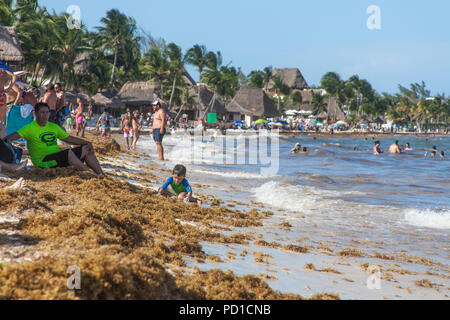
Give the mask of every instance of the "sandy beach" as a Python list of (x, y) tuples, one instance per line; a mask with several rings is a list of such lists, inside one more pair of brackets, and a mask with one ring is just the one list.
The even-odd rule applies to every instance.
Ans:
[[(449, 299), (449, 268), (447, 262), (431, 255), (417, 256), (406, 251), (398, 252), (395, 243), (371, 240), (363, 241), (336, 229), (335, 234), (323, 230), (320, 225), (307, 223), (309, 216), (295, 218), (304, 222), (299, 238), (297, 230), (300, 226), (283, 210), (268, 209), (266, 204), (253, 200), (238, 200), (227, 198), (227, 190), (240, 189), (239, 185), (223, 186), (219, 177), (206, 184), (191, 176), (190, 181), (204, 203), (202, 207), (181, 203), (157, 195), (155, 190), (171, 173), (164, 164), (157, 163), (149, 153), (125, 151), (123, 136), (113, 135), (115, 140), (99, 138), (89, 134), (87, 139), (93, 141), (107, 178), (97, 178), (88, 173), (78, 173), (68, 169), (33, 170), (17, 173), (5, 173), (12, 179), (24, 176), (29, 186), (25, 191), (0, 191), (0, 298), (7, 299), (245, 299), (252, 300), (275, 299)], [(71, 291), (67, 289), (67, 267), (76, 265), (82, 272), (81, 290)], [(380, 276), (381, 289), (368, 288), (367, 279)], [(412, 238), (432, 241), (417, 233), (406, 235)], [(13, 180), (1, 179), (0, 186), (11, 185)], [(346, 240), (333, 241), (333, 237)], [(366, 233), (372, 228), (368, 224)]]

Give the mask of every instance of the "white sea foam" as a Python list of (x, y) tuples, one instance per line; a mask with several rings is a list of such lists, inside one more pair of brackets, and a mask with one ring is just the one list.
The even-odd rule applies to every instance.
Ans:
[(405, 214), (405, 219), (409, 224), (414, 226), (431, 228), (440, 229), (450, 229), (450, 210), (435, 210), (427, 209), (423, 210), (417, 209), (408, 209)]
[(262, 185), (259, 187), (254, 189), (253, 192), (258, 201), (274, 207), (305, 213), (306, 212), (326, 210), (337, 205), (336, 204), (342, 201), (336, 198), (342, 193), (339, 193), (310, 186), (306, 186), (286, 184), (281, 182), (272, 181)]
[(265, 179), (274, 178), (278, 176), (276, 175), (265, 175), (256, 173), (244, 172), (237, 171), (235, 172), (215, 171), (211, 171), (198, 169), (194, 169), (195, 172), (207, 175), (213, 175), (232, 178), (235, 179), (235, 178), (246, 179)]

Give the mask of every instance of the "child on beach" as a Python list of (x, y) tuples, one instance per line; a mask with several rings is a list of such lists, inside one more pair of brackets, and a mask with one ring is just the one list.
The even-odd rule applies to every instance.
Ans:
[(103, 114), (102, 114), (98, 120), (97, 125), (97, 127), (101, 125), (101, 131), (102, 137), (111, 137), (111, 123), (112, 117), (109, 113), (109, 109), (105, 109)]
[(185, 166), (181, 165), (177, 165), (173, 170), (173, 174), (159, 190), (158, 193), (165, 196), (176, 196), (179, 201), (183, 201), (186, 203), (197, 203), (198, 205), (202, 205), (202, 201), (196, 198), (192, 197), (193, 192), (186, 177), (187, 170)]

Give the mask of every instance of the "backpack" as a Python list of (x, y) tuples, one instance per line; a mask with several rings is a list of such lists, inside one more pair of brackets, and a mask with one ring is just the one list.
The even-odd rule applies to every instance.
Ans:
[(0, 139), (0, 161), (2, 161), (9, 164), (15, 164), (17, 159), (16, 157), (16, 153), (10, 142), (6, 142), (2, 139)]

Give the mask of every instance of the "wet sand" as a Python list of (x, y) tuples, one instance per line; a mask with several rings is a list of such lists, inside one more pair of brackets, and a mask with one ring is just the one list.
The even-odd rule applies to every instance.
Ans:
[[(89, 173), (78, 173), (70, 169), (33, 170), (26, 172), (5, 174), (14, 179), (24, 176), (30, 188), (20, 191), (0, 191), (0, 298), (5, 299), (287, 299), (336, 299), (350, 296), (362, 299), (448, 299), (448, 267), (425, 257), (402, 256), (384, 253), (369, 253), (362, 243), (343, 250), (337, 250), (335, 245), (314, 240), (314, 231), (305, 232), (305, 239), (289, 239), (288, 234), (292, 227), (288, 221), (281, 221), (268, 233), (267, 225), (277, 213), (265, 210), (263, 205), (256, 202), (248, 203), (222, 199), (216, 195), (212, 187), (204, 184), (195, 186), (205, 203), (203, 207), (181, 203), (157, 195), (155, 189), (170, 173), (147, 155), (124, 150), (123, 136), (113, 135), (117, 142), (88, 135), (88, 139), (93, 141), (107, 176), (100, 179)], [(277, 282), (290, 275), (290, 269), (304, 269), (303, 277), (297, 280), (309, 288), (304, 295), (287, 293), (286, 288), (277, 288)], [(83, 274), (81, 291), (67, 291), (67, 268), (73, 265), (79, 266)], [(384, 287), (382, 291), (369, 291), (365, 284), (375, 265), (380, 265)], [(413, 266), (425, 266), (422, 272), (408, 271), (408, 265)], [(279, 263), (293, 257), (296, 263), (290, 266)], [(11, 185), (13, 181), (0, 180), (0, 187)], [(325, 294), (316, 290), (323, 287), (330, 288)]]

